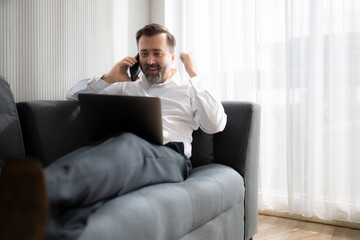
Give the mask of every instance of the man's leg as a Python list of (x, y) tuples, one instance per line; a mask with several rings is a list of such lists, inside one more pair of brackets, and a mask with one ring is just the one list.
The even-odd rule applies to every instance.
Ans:
[(126, 193), (148, 185), (166, 182), (179, 182), (184, 180), (191, 167), (187, 158), (166, 146), (153, 145), (131, 133), (124, 133), (119, 136), (110, 139), (97, 146), (82, 148), (58, 160), (45, 169), (45, 176), (50, 204), (52, 208), (65, 208), (90, 205), (102, 200)]
[(130, 133), (124, 133), (119, 136), (110, 139), (97, 146), (85, 147), (59, 159), (51, 165), (46, 168), (45, 175), (49, 201), (51, 206), (51, 214), (45, 239), (63, 239), (61, 240), (75, 239), (81, 234), (85, 227), (88, 218), (90, 214), (103, 204), (103, 201), (118, 195), (124, 194), (148, 185), (166, 182), (179, 182), (184, 180), (187, 176), (191, 168), (190, 160), (170, 147), (154, 145)]

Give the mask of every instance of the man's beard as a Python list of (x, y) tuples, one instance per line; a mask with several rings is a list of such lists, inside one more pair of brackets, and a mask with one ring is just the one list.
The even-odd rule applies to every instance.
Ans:
[[(164, 70), (161, 66), (157, 64), (153, 64), (151, 65), (145, 64), (143, 69), (142, 70), (145, 76), (146, 80), (149, 84), (154, 85), (163, 81), (164, 74)], [(157, 68), (158, 72), (157, 74), (151, 74), (147, 73), (147, 70), (150, 68)]]

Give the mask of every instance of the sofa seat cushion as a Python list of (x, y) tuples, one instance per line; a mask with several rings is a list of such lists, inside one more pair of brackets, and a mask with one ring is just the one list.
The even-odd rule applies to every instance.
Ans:
[(159, 240), (164, 239), (178, 239), (190, 232), (200, 227), (209, 221), (215, 218), (224, 212), (244, 202), (244, 187), (243, 178), (236, 171), (229, 167), (218, 164), (212, 164), (193, 169), (192, 173), (186, 181), (178, 183), (167, 183), (150, 186), (130, 193), (111, 200), (105, 204), (90, 216), (86, 229), (79, 239), (85, 240), (96, 239), (155, 239)]

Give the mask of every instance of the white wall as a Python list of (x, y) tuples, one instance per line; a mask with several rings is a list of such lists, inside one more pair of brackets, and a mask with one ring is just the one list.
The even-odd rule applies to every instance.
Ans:
[(165, 7), (166, 1), (164, 0), (151, 0), (151, 21), (152, 23), (156, 23), (164, 25), (165, 23)]
[(137, 31), (138, 30), (147, 24), (151, 23), (151, 0), (130, 0), (128, 3), (128, 32), (127, 36), (128, 40), (128, 55), (133, 56), (135, 56), (138, 51), (137, 49), (135, 36)]

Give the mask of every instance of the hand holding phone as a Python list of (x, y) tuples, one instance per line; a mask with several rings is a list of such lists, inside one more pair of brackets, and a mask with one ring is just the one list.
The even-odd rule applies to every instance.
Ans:
[[(134, 64), (134, 58), (132, 57), (127, 57), (116, 63), (112, 68), (109, 73), (105, 74), (101, 77), (102, 80), (110, 84), (117, 82), (136, 81), (137, 77), (140, 72), (139, 58), (137, 54), (136, 58), (136, 62)], [(128, 71), (130, 71), (130, 73), (131, 77), (129, 77)]]
[(140, 68), (139, 59), (139, 52), (135, 57), (135, 58), (137, 61), (134, 65), (130, 67), (130, 71), (131, 79), (132, 81), (136, 81), (137, 78), (141, 70)]

